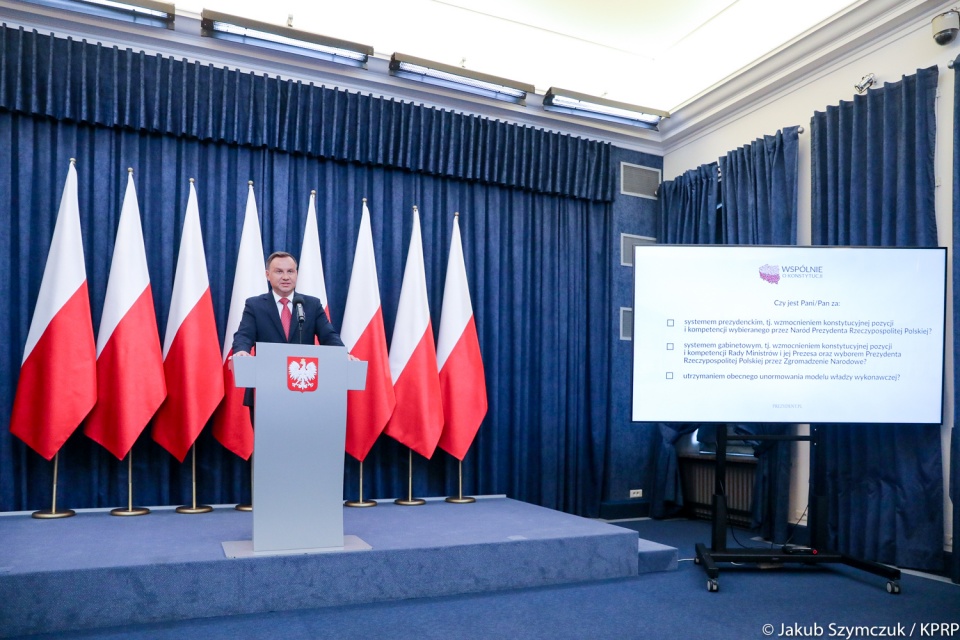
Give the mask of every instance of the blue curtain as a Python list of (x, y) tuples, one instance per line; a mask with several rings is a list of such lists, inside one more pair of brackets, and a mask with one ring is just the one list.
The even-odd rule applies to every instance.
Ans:
[[(789, 127), (729, 152), (716, 163), (707, 164), (690, 171), (661, 187), (661, 213), (658, 239), (661, 243), (753, 245), (758, 244), (794, 245), (796, 238), (799, 127)], [(752, 524), (768, 538), (782, 543), (788, 535), (788, 504), (791, 457), (789, 443), (765, 442), (754, 446), (759, 460), (754, 489)], [(657, 516), (669, 516), (682, 506), (675, 443), (681, 436), (705, 425), (660, 425), (663, 440), (658, 460), (658, 483), (652, 511)], [(758, 434), (786, 434), (789, 428), (784, 424), (734, 425), (733, 431), (739, 435)]]
[[(741, 245), (796, 245), (797, 217), (799, 126), (783, 129), (730, 152), (719, 159), (722, 212), (722, 243)], [(752, 511), (752, 524), (766, 538), (782, 544), (789, 537), (789, 492), (792, 461), (790, 442), (758, 441), (753, 444), (758, 462), (755, 478)], [(790, 430), (790, 426), (774, 424), (736, 425), (734, 430), (739, 434), (787, 435)]]
[[(960, 397), (960, 343), (956, 340), (960, 332), (960, 260), (955, 253), (960, 245), (960, 81), (960, 55), (953, 63), (954, 77), (954, 107), (953, 122), (954, 126), (953, 147), (953, 227), (952, 250), (953, 289), (952, 332), (954, 337), (953, 346), (953, 381), (954, 399)], [(960, 526), (960, 426), (960, 408), (954, 400), (954, 419), (950, 443), (950, 458), (949, 495), (953, 505), (952, 529), (954, 542), (951, 557), (950, 576), (955, 583), (960, 583), (960, 551), (956, 542)]]
[[(661, 183), (659, 192), (660, 208), (657, 233), (658, 242), (662, 244), (716, 244), (720, 238), (718, 163), (709, 163), (688, 171), (673, 180)], [(654, 492), (651, 501), (651, 515), (656, 518), (670, 517), (679, 513), (683, 506), (683, 499), (678, 458), (675, 444), (685, 435), (697, 430), (700, 424), (658, 423), (661, 439), (656, 459), (656, 472)]]
[[(0, 312), (6, 347), (0, 351), (0, 511), (49, 508), (51, 465), (9, 434), (9, 419), (23, 348), (38, 293), (69, 157), (77, 158), (82, 229), (95, 332), (99, 326), (127, 166), (135, 171), (159, 333), (165, 330), (189, 178), (196, 178), (208, 271), (221, 340), (229, 305), (248, 180), (254, 181), (266, 253), (279, 248), (299, 254), (310, 189), (317, 189), (320, 233), (333, 324), (340, 327), (363, 197), (369, 200), (388, 341), (393, 330), (414, 203), (420, 208), (433, 327), (439, 327), (441, 298), (454, 211), (459, 211), (468, 274), (487, 377), (490, 411), (463, 466), (466, 493), (497, 493), (586, 516), (598, 516), (609, 428), (611, 327), (612, 215), (604, 194), (610, 194), (609, 146), (466, 116), (454, 127), (452, 114), (310, 87), (324, 102), (295, 102), (257, 86), (296, 85), (0, 28), (0, 144), (9, 159), (0, 166), (0, 296), (9, 303)], [(77, 431), (63, 448), (60, 463), (59, 504), (75, 508), (115, 506), (126, 503), (126, 467)], [(149, 439), (149, 426), (134, 448), (135, 501), (144, 504), (181, 504), (190, 501), (190, 465), (181, 465)], [(198, 499), (209, 504), (249, 501), (249, 466), (216, 444), (207, 428), (198, 440)], [(165, 78), (166, 69), (181, 64), (199, 76), (216, 72), (254, 91), (243, 109), (205, 108), (213, 98), (182, 78), (159, 92), (128, 64), (157, 65), (147, 76)], [(367, 497), (406, 494), (407, 450), (383, 436), (363, 465)], [(457, 489), (457, 461), (439, 451), (430, 462), (415, 456), (414, 491), (419, 495), (450, 495)], [(330, 131), (347, 157), (301, 147), (318, 130)], [(363, 155), (375, 128), (385, 149), (404, 148), (383, 161)], [(131, 124), (130, 113), (153, 103), (184, 108), (153, 113), (142, 122)], [(348, 458), (345, 497), (356, 497), (357, 464)], [(309, 122), (299, 139), (276, 125), (282, 122)], [(580, 153), (589, 155), (584, 173), (569, 173)], [(384, 126), (383, 109), (403, 112)], [(12, 91), (15, 83), (51, 90)], [(97, 86), (103, 101), (84, 98)], [(466, 171), (471, 166), (484, 167), (484, 176)], [(49, 60), (62, 54), (55, 74)]]
[[(935, 98), (939, 71), (933, 66), (816, 114), (812, 117), (812, 225), (814, 245), (869, 246), (934, 246), (938, 244), (934, 204)], [(821, 454), (825, 459), (829, 543), (836, 550), (855, 557), (912, 568), (939, 570), (943, 569), (943, 480), (940, 429), (928, 425), (823, 425)]]

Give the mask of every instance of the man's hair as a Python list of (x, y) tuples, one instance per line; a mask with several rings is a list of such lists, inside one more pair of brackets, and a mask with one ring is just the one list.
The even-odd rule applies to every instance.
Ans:
[(277, 251), (270, 254), (266, 261), (265, 266), (268, 271), (271, 264), (274, 259), (281, 258), (289, 258), (293, 260), (297, 267), (297, 262), (295, 257), (289, 253), (282, 251)]

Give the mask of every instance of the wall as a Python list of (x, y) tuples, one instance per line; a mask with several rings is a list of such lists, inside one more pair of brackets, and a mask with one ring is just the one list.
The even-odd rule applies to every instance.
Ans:
[[(811, 207), (810, 122), (813, 112), (852, 98), (855, 93), (853, 85), (868, 73), (875, 73), (879, 84), (897, 81), (921, 68), (939, 66), (935, 171), (937, 176), (936, 207), (939, 240), (942, 246), (950, 246), (952, 235), (952, 207), (953, 71), (946, 65), (960, 53), (960, 39), (946, 46), (938, 46), (932, 39), (930, 21), (933, 15), (946, 10), (948, 5), (919, 18), (903, 29), (785, 87), (758, 104), (714, 124), (697, 137), (667, 146), (664, 156), (664, 179), (671, 179), (689, 169), (715, 160), (720, 156), (761, 136), (791, 125), (802, 125), (806, 132), (800, 136), (798, 244), (809, 245), (811, 236)], [(944, 456), (945, 548), (952, 549), (952, 507), (948, 495), (949, 445), (950, 430), (953, 426), (953, 381), (952, 334), (948, 330), (946, 352), (945, 421), (941, 428)], [(809, 457), (806, 444), (796, 446), (791, 492), (791, 515), (798, 520), (806, 504)], [(948, 315), (952, 307), (952, 299), (948, 299)], [(953, 326), (949, 314), (946, 327)], [(953, 286), (948, 282), (948, 295)]]

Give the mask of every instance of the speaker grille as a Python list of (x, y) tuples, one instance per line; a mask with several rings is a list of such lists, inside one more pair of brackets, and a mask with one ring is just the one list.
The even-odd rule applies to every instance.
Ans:
[(657, 199), (657, 191), (660, 184), (662, 175), (660, 170), (644, 166), (621, 162), (621, 194), (636, 197), (652, 199)]

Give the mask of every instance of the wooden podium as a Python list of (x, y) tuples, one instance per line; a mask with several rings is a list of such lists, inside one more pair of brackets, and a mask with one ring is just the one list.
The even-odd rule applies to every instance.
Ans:
[(349, 359), (345, 347), (266, 343), (257, 342), (255, 357), (233, 357), (235, 385), (256, 389), (253, 491), (253, 554), (299, 553), (343, 549), (343, 484), (347, 391), (365, 388), (367, 363)]

